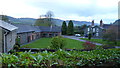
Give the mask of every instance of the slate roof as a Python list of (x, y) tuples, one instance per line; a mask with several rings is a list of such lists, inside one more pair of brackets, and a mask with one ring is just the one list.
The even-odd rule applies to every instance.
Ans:
[(41, 30), (41, 32), (61, 32), (61, 27), (54, 26), (52, 27), (43, 26), (39, 26), (39, 27)]
[(40, 30), (38, 26), (32, 26), (35, 32), (41, 32), (41, 28)]
[(18, 29), (17, 33), (18, 33), (31, 32), (40, 32), (40, 28), (39, 30), (38, 27), (28, 25), (20, 24), (13, 24), (13, 25), (18, 27)]
[(4, 28), (10, 31), (13, 31), (14, 30), (19, 28), (9, 23), (5, 22), (1, 20), (0, 21), (0, 27)]
[(54, 25), (54, 27), (40, 26), (34, 26), (21, 24), (13, 24), (13, 25), (18, 27), (18, 29), (17, 33), (30, 32), (61, 32), (61, 28), (59, 27), (55, 27)]

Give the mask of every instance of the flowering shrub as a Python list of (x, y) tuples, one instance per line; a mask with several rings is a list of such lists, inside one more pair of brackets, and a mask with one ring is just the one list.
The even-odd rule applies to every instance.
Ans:
[(83, 44), (84, 49), (89, 49), (87, 50), (94, 49), (96, 48), (96, 45), (89, 41), (87, 41), (84, 43)]

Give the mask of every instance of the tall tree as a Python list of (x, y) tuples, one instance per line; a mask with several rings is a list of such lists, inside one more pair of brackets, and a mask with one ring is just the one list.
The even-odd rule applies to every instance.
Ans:
[(68, 24), (67, 33), (69, 35), (73, 35), (74, 33), (74, 28), (72, 20), (70, 20)]
[(63, 21), (62, 28), (62, 35), (66, 35), (67, 33), (67, 26), (65, 21)]

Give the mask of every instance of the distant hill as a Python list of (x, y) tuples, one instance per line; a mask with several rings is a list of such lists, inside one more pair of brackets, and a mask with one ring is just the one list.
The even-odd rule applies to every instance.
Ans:
[(15, 23), (26, 24), (33, 25), (35, 23), (36, 19), (32, 18), (16, 18), (9, 16), (8, 15), (9, 20), (13, 23)]
[[(31, 18), (16, 18), (9, 16), (8, 15), (9, 20), (13, 23), (18, 23), (23, 24), (34, 25), (34, 23), (35, 23), (37, 19)], [(84, 24), (89, 25), (91, 25), (91, 22), (83, 21), (78, 21), (72, 20), (74, 24), (74, 26), (80, 26)], [(60, 26), (63, 24), (61, 23), (65, 20), (56, 19), (52, 19), (55, 25)], [(69, 21), (70, 20), (66, 20), (67, 25)], [(96, 22), (95, 25), (98, 25)]]

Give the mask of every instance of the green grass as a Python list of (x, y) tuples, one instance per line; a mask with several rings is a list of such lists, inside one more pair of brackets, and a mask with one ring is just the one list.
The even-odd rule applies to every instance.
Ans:
[(65, 48), (74, 49), (79, 49), (83, 48), (82, 45), (84, 42), (83, 42), (76, 40), (65, 38), (65, 39), (67, 43), (67, 46), (66, 44)]
[[(21, 48), (28, 48), (26, 47), (31, 48), (49, 48), (47, 47), (51, 45), (51, 38), (42, 38), (38, 40), (36, 40), (36, 41), (22, 46)], [(65, 38), (67, 44), (66, 45), (64, 48), (73, 49), (82, 49), (83, 48), (82, 45), (84, 42), (79, 42), (81, 41), (71, 39)]]
[(25, 45), (20, 48), (26, 47), (31, 48), (46, 48), (50, 45), (51, 39), (52, 38), (42, 38), (40, 39), (35, 41), (31, 43)]
[[(103, 39), (93, 39), (89, 40), (88, 38), (80, 38), (80, 39), (89, 41), (99, 43), (104, 44), (108, 44), (108, 42), (106, 41), (101, 40)], [(119, 42), (118, 40), (117, 45), (113, 45), (116, 46), (120, 46), (120, 40)], [(114, 42), (109, 42), (109, 45), (111, 43), (112, 44)]]
[(88, 38), (80, 38), (80, 39), (89, 41), (98, 43), (105, 44), (106, 42), (101, 39), (93, 39), (89, 40)]

